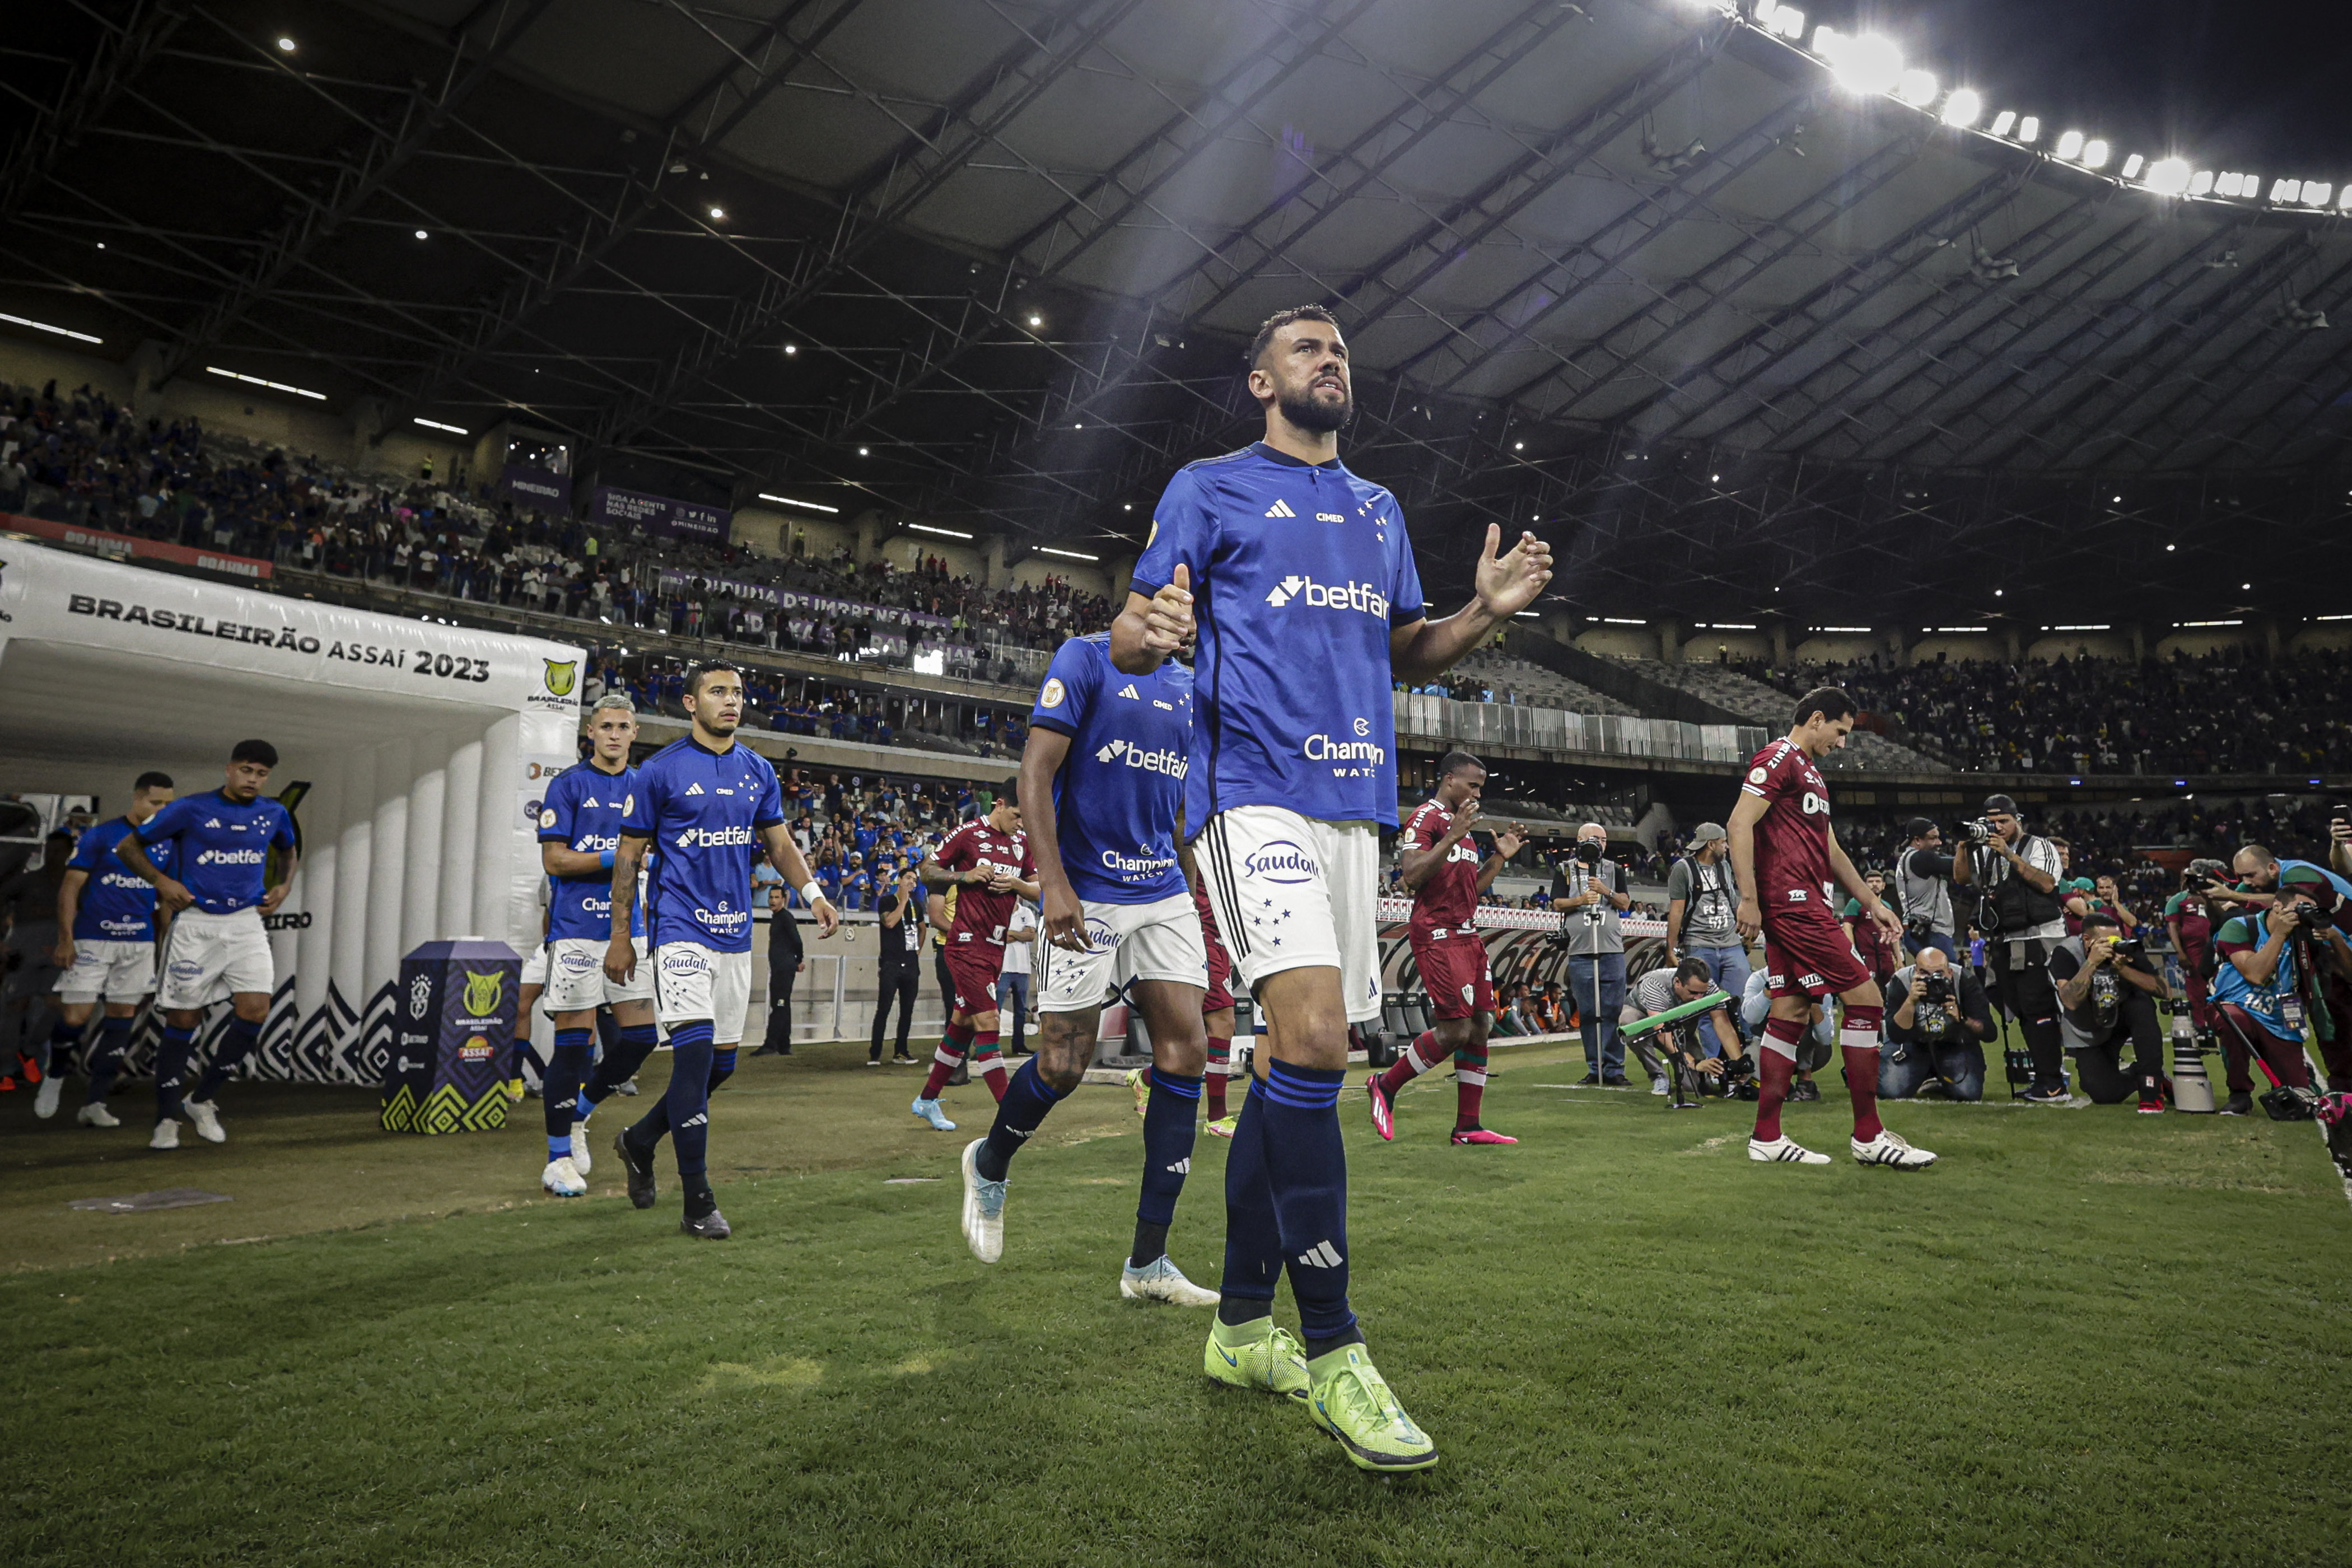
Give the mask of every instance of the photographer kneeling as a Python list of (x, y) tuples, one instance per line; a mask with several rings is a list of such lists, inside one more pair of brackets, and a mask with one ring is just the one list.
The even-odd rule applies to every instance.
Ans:
[(1995, 1033), (1989, 999), (1978, 978), (1958, 969), (1940, 947), (1926, 946), (1917, 952), (1912, 963), (1896, 972), (1888, 986), (1887, 1048), (1882, 1054), (1878, 1094), (1883, 1100), (1911, 1098), (1936, 1087), (1951, 1100), (1980, 1101), (1986, 1071), (1982, 1044)]
[[(1755, 1098), (1752, 1087), (1753, 1067), (1745, 1054), (1727, 1001), (1704, 1013), (1678, 1019), (1655, 1033), (1660, 1049), (1671, 1056), (1688, 1085), (1735, 1098)], [(1659, 967), (1643, 973), (1633, 986), (1632, 1006), (1646, 1018), (1699, 1000), (1718, 989), (1708, 963), (1696, 956), (1684, 959), (1673, 969)], [(1654, 1071), (1654, 1093), (1666, 1093), (1666, 1082)]]
[[(2085, 915), (2081, 933), (2059, 943), (2048, 961), (2048, 973), (2056, 985), (2067, 1048), (2076, 1056), (2082, 1087), (2094, 1104), (2118, 1104), (2136, 1086), (2140, 1114), (2162, 1113), (2165, 1040), (2155, 1001), (2164, 985), (2147, 960), (2141, 940), (2123, 937), (2116, 918), (2102, 910)], [(2133, 1048), (2130, 1067), (2122, 1065), (2122, 1047), (2127, 1039)]]
[(2023, 1097), (2030, 1104), (2067, 1104), (2058, 1005), (2047, 966), (2050, 955), (2068, 933), (2057, 886), (2063, 868), (2058, 849), (2046, 838), (2025, 833), (2013, 801), (2004, 794), (1987, 796), (1982, 819), (1964, 825), (1970, 843), (1954, 864), (1954, 882), (1981, 889), (1977, 916), (2005, 1014), (2016, 1021), (2031, 1056), (2032, 1084)]
[(2225, 922), (2217, 934), (2215, 946), (2222, 958), (2211, 989), (2226, 1044), (2238, 1047), (2227, 1054), (2230, 1093), (2226, 1112), (2243, 1115), (2251, 1111), (2251, 1081), (2244, 1073), (2242, 1053), (2258, 1054), (2273, 1078), (2287, 1089), (2310, 1089), (2309, 1064), (2304, 1047), (2302, 1019), (2314, 1015), (2315, 976), (2352, 967), (2352, 948), (2315, 894), (2333, 889), (2306, 881), (2317, 868), (2299, 867), (2282, 879), (2270, 908), (2249, 907)]

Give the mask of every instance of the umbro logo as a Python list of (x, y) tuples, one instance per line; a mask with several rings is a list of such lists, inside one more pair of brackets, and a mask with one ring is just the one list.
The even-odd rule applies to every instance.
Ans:
[(1130, 683), (1115, 694), (1123, 699), (1140, 700), (1139, 695), (1135, 687)]
[(1264, 515), (1271, 519), (1288, 519), (1295, 518), (1297, 514), (1285, 500), (1277, 499), (1273, 505)]
[(1326, 1238), (1306, 1253), (1298, 1255), (1297, 1262), (1306, 1266), (1322, 1268), (1335, 1268), (1342, 1266), (1344, 1259)]
[(705, 792), (698, 782), (690, 785), (685, 793), (688, 796), (703, 795)]

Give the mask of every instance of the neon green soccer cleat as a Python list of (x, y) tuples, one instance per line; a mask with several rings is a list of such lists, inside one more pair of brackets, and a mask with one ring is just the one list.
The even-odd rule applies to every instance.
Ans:
[(1309, 1395), (1307, 1372), (1298, 1342), (1287, 1331), (1276, 1327), (1269, 1316), (1239, 1326), (1214, 1322), (1204, 1351), (1204, 1372), (1212, 1380), (1234, 1386), (1276, 1393), (1307, 1406)]
[(1129, 1068), (1125, 1075), (1125, 1080), (1133, 1097), (1135, 1112), (1139, 1118), (1146, 1115), (1151, 1090), (1147, 1068)]
[(1351, 1461), (1363, 1469), (1384, 1473), (1426, 1469), (1438, 1464), (1438, 1455), (1433, 1441), (1408, 1417), (1360, 1342), (1329, 1352), (1307, 1365), (1310, 1382), (1310, 1414), (1343, 1447)]

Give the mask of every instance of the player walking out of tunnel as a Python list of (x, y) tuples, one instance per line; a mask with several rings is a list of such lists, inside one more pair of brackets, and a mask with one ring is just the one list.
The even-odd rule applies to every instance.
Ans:
[(714, 663), (690, 671), (683, 700), (693, 725), (691, 732), (647, 759), (637, 771), (633, 805), (625, 812), (611, 881), (604, 974), (614, 986), (628, 986), (639, 963), (636, 913), (639, 868), (650, 847), (646, 917), (656, 1014), (673, 1048), (670, 1084), (646, 1116), (615, 1138), (631, 1202), (650, 1208), (656, 1197), (653, 1156), (662, 1136), (673, 1137), (684, 1203), (681, 1230), (703, 1239), (724, 1239), (730, 1234), (707, 1177), (709, 1095), (733, 1072), (750, 1001), (753, 855), (761, 852), (809, 904), (822, 937), (831, 936), (840, 921), (786, 829), (779, 782), (769, 761), (735, 740), (744, 705), (742, 676), (730, 666)]
[(1439, 790), (1406, 821), (1397, 847), (1402, 880), (1414, 894), (1407, 937), (1423, 985), (1436, 1016), (1434, 1027), (1418, 1037), (1390, 1068), (1367, 1081), (1373, 1126), (1384, 1141), (1394, 1138), (1393, 1098), (1405, 1084), (1451, 1057), (1456, 1063), (1457, 1114), (1450, 1142), (1455, 1145), (1513, 1144), (1517, 1140), (1486, 1130), (1480, 1120), (1495, 1002), (1485, 945), (1474, 928), (1477, 900), (1523, 844), (1518, 834), (1507, 829), (1496, 834), (1495, 854), (1483, 859), (1469, 835), (1480, 808), (1486, 769), (1467, 752), (1453, 752), (1441, 760)]
[(1743, 942), (1763, 931), (1771, 1007), (1760, 1039), (1759, 1110), (1748, 1152), (1754, 1162), (1826, 1164), (1830, 1158), (1804, 1148), (1782, 1134), (1780, 1117), (1794, 1075), (1810, 1005), (1835, 994), (1844, 1002), (1839, 1038), (1853, 1113), (1852, 1153), (1858, 1163), (1916, 1170), (1937, 1160), (1884, 1128), (1875, 1110), (1883, 997), (1837, 919), (1831, 900), (1842, 886), (1890, 938), (1900, 934), (1901, 921), (1867, 884), (1837, 841), (1819, 759), (1843, 746), (1854, 722), (1855, 703), (1842, 689), (1821, 688), (1798, 700), (1792, 731), (1752, 758), (1727, 827), (1735, 879), (1743, 894), (1735, 917)]
[[(1352, 413), (1347, 347), (1330, 314), (1310, 307), (1281, 312), (1264, 324), (1248, 352), (1248, 384), (1265, 415), (1265, 438), (1243, 451), (1186, 467), (1167, 487), (1111, 641), (1113, 663), (1128, 676), (1148, 675), (1195, 638), (1196, 766), (1209, 769), (1208, 799), (1195, 851), (1235, 967), (1270, 1026), (1260, 1076), (1241, 1110), (1227, 1164), (1227, 1248), (1218, 1319), (1202, 1356), (1213, 1379), (1297, 1395), (1358, 1466), (1381, 1470), (1424, 1468), (1437, 1462), (1434, 1444), (1409, 1418), (1370, 1359), (1349, 1303), (1345, 1164), (1338, 1107), (1351, 1024), (1378, 1017), (1381, 1003), (1374, 921), (1380, 828), (1397, 823), (1391, 680), (1425, 681), (1451, 666), (1534, 600), (1550, 576), (1549, 548), (1527, 534), (1499, 555), (1500, 530), (1490, 529), (1476, 565), (1474, 602), (1447, 621), (1429, 622), (1403, 518), (1394, 497), (1339, 465), (1337, 436)], [(1299, 1313), (1304, 1352), (1272, 1322), (1276, 1286), (1286, 1270)]]
[(1104, 1004), (1123, 990), (1147, 1024), (1153, 1060), (1143, 1128), (1144, 1166), (1134, 1241), (1119, 1280), (1122, 1296), (1212, 1307), (1217, 1296), (1191, 1283), (1167, 1255), (1167, 1239), (1192, 1154), (1205, 1055), (1201, 1009), (1208, 972), (1199, 918), (1177, 861), (1178, 827), (1192, 742), (1192, 673), (1175, 662), (1132, 679), (1111, 668), (1106, 632), (1066, 640), (1053, 660), (1034, 707), (1019, 783), (1036, 832), (1031, 847), (1041, 892), (1043, 939), (1037, 945), (1039, 1047), (1013, 1077), (988, 1136), (964, 1150), (963, 1232), (975, 1255), (989, 1262), (1000, 1256), (1009, 1164), (1054, 1106), (1084, 1079)]
[(997, 990), (1007, 926), (1018, 900), (1038, 897), (1034, 861), (1018, 803), (1010, 790), (997, 797), (988, 816), (961, 825), (919, 868), (924, 885), (937, 893), (955, 889), (953, 918), (945, 941), (944, 963), (951, 990), (949, 1021), (925, 1084), (909, 1109), (939, 1131), (955, 1130), (938, 1104), (939, 1094), (966, 1052), (998, 1102), (1006, 1095), (1006, 1076), (999, 1047)]
[[(99, 1039), (88, 1060), (88, 1093), (76, 1120), (83, 1126), (119, 1127), (104, 1102), (119, 1073), (141, 1002), (157, 989), (156, 937), (165, 917), (159, 914), (157, 893), (115, 854), (116, 845), (173, 801), (173, 780), (158, 771), (138, 777), (127, 816), (86, 829), (77, 845), (58, 892), (59, 940), (55, 956), (62, 973), (57, 988), (62, 1019), (51, 1036), (51, 1069), (36, 1107), (44, 1119), (54, 1111), (68, 1058), (92, 1012), (104, 1005)], [(163, 840), (147, 848), (149, 861), (167, 872), (173, 868), (172, 845)]]
[[(166, 1024), (156, 1058), (157, 1116), (150, 1147), (168, 1150), (178, 1145), (178, 1119), (184, 1110), (203, 1139), (215, 1143), (226, 1141), (215, 1100), (221, 1087), (257, 1043), (274, 989), (274, 963), (262, 918), (282, 903), (297, 867), (297, 838), (291, 816), (279, 802), (260, 795), (279, 756), (266, 740), (246, 740), (236, 744), (220, 789), (175, 800), (117, 842), (117, 858), (155, 889), (160, 907), (172, 916), (159, 961), (162, 973), (157, 1003)], [(194, 1094), (183, 1094), (204, 1009), (226, 998), (233, 1012)], [(147, 847), (169, 843), (176, 878), (162, 871)], [(274, 849), (285, 857), (278, 881), (268, 881), (268, 857)]]

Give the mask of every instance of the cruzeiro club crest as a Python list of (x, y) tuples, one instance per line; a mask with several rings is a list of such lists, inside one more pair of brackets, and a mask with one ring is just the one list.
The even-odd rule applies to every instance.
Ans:
[(477, 1016), (487, 1015), (496, 1008), (500, 999), (504, 976), (501, 971), (480, 973), (467, 971), (462, 1005), (468, 1016)]
[(558, 697), (567, 697), (572, 693), (576, 684), (578, 670), (578, 660), (562, 661), (551, 659), (542, 659), (545, 668), (544, 681), (547, 692)]

